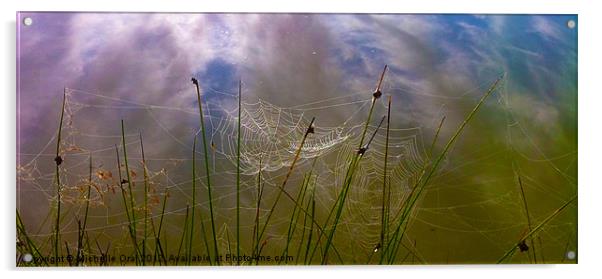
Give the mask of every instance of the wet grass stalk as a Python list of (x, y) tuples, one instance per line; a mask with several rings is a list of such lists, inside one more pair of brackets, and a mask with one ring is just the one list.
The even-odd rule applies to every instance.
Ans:
[(148, 171), (146, 162), (145, 157), (144, 147), (141, 132), (139, 135), (141, 148), (142, 164), (143, 169), (144, 187), (144, 223), (143, 225), (144, 229), (144, 233), (142, 243), (142, 263), (144, 267), (146, 264), (146, 251), (148, 219), (148, 215), (149, 211), (148, 206), (148, 194), (149, 182)]
[[(329, 216), (336, 207), (336, 215), (325, 246), (322, 260), (322, 264), (326, 263), (327, 254), (329, 249), (344, 206), (346, 197), (356, 168), (363, 155), (367, 149), (364, 145), (364, 141), (371, 119), (376, 101), (382, 96), (381, 88), (387, 68), (387, 65), (385, 65), (372, 98), (371, 106), (365, 123), (357, 153), (355, 154), (347, 171), (342, 189), (337, 200), (333, 206), (333, 210), (330, 211)], [(325, 224), (329, 221), (328, 217)]]
[[(261, 179), (262, 167), (262, 156), (260, 156), (259, 161), (259, 165), (258, 169), (256, 193), (257, 193), (256, 202), (256, 211), (254, 224), (252, 236), (253, 236), (252, 247), (253, 253), (259, 250), (259, 217), (261, 205), (261, 201), (263, 193), (263, 188), (261, 187), (262, 177)], [(257, 256), (254, 253), (253, 256)]]
[[(300, 238), (295, 259), (295, 264), (298, 264), (301, 254), (305, 238), (306, 230), (307, 220), (309, 216), (304, 214), (303, 218), (302, 231), (301, 238)], [(311, 198), (315, 190), (317, 182), (317, 176), (312, 187), (312, 193), (311, 191), (310, 196)], [(306, 207), (305, 211), (310, 212), (311, 200), (309, 200)]]
[[(404, 206), (409, 204), (409, 200), (419, 188), (418, 186), (424, 177), (425, 176), (429, 161), (431, 160), (433, 151), (436, 143), (437, 143), (440, 133), (446, 118), (444, 115), (440, 121), (432, 141), (430, 147), (427, 151), (427, 160), (425, 160), (421, 168), (419, 177), (412, 187), (412, 191), (410, 193), (406, 198), (402, 204)], [(417, 255), (409, 248), (403, 244), (403, 237), (405, 233), (405, 229), (408, 223), (406, 223), (401, 229), (402, 232), (400, 236), (395, 238), (400, 240), (394, 243), (400, 244), (409, 251), (408, 253), (401, 262), (403, 263), (407, 257), (411, 254), (413, 258)], [(385, 255), (387, 251), (391, 250), (388, 246), (383, 248), (379, 264), (383, 264)], [(394, 235), (396, 236), (399, 231), (399, 227)], [(403, 213), (404, 207), (400, 209)], [(390, 200), (390, 191), (389, 193), (389, 202)]]
[[(96, 242), (96, 246), (99, 252), (99, 254), (102, 254), (109, 255), (109, 251), (111, 246), (111, 242), (108, 243), (106, 249), (102, 249), (99, 242), (98, 243), (98, 239), (96, 239), (95, 244)], [(108, 262), (106, 261), (101, 261), (100, 266), (108, 266)]]
[(385, 117), (383, 116), (379, 124), (374, 131), (368, 143), (364, 146), (360, 144), (360, 148), (354, 156), (350, 166), (347, 172), (345, 183), (339, 196), (340, 196), (338, 205), (335, 203), (336, 211), (335, 218), (326, 240), (321, 264), (327, 264), (327, 260), (328, 252), (330, 248), (338, 225), (342, 214), (347, 196), (353, 180), (356, 169), (375, 136), (384, 121)]
[[(153, 255), (152, 260), (153, 258), (152, 265), (155, 266), (156, 266), (157, 259), (158, 260), (160, 260), (160, 257), (159, 245), (158, 245), (156, 240), (158, 239), (157, 232), (155, 228), (154, 220), (151, 218), (150, 220), (153, 237), (154, 248), (153, 251)], [(160, 261), (158, 262), (161, 263)]]
[[(389, 137), (390, 129), (390, 125), (391, 105), (392, 97), (390, 96), (388, 97), (387, 116), (387, 125), (386, 130), (385, 149), (384, 157), (383, 176), (382, 200), (381, 211), (381, 228), (380, 241), (376, 248), (374, 252), (378, 252), (379, 248), (386, 246), (386, 242), (385, 236), (388, 230), (388, 212), (389, 212), (387, 196), (387, 185), (391, 186), (388, 182), (388, 174), (387, 170), (388, 162)], [(384, 255), (381, 253), (381, 257)]]
[[(296, 221), (299, 215), (296, 207), (294, 207), (290, 217), (289, 222), (287, 229), (286, 240), (285, 248), (281, 254), (281, 257), (279, 263), (280, 264), (285, 257), (288, 256), (289, 247), (293, 236), (296, 229)], [(302, 204), (304, 197), (304, 189), (309, 181), (309, 176), (305, 175), (300, 188), (297, 194), (296, 200)]]
[(232, 254), (231, 252), (231, 248), (230, 233), (227, 226), (225, 227), (225, 231), (227, 239), (228, 254)]
[(127, 200), (126, 195), (127, 195), (125, 190), (122, 185), (128, 183), (122, 176), (122, 172), (121, 167), (119, 150), (116, 144), (115, 146), (116, 154), (118, 170), (119, 183), (122, 196), (122, 200), (128, 221), (128, 231), (130, 235), (131, 240), (137, 256), (140, 254), (138, 249), (137, 244), (135, 233), (130, 211)]
[[(281, 192), (285, 194), (285, 195), (296, 207), (302, 213), (306, 216), (310, 216), (311, 215), (308, 210), (305, 210), (294, 197), (290, 194), (283, 188), (279, 185), (277, 186), (276, 186)], [(311, 219), (313, 224), (322, 235), (325, 234), (325, 231), (319, 223), (313, 218)], [(332, 245), (332, 248), (339, 261), (340, 264), (344, 264), (344, 262), (342, 258), (335, 245)], [(262, 246), (265, 245), (266, 241), (262, 242)], [(319, 245), (320, 251), (322, 251), (322, 247), (320, 246)], [(319, 242), (319, 238), (318, 241), (316, 242)]]
[[(320, 231), (316, 239), (316, 244), (311, 251), (308, 261), (311, 262), (313, 259), (318, 249), (319, 247), (322, 253), (322, 251), (323, 247), (320, 245), (321, 241), (324, 236), (326, 232), (326, 230), (321, 230), (320, 228)], [(340, 202), (342, 198), (342, 194), (339, 194), (333, 205), (333, 207), (329, 212), (324, 223), (324, 228), (326, 228), (332, 217), (334, 212), (334, 207)], [(354, 155), (349, 157), (352, 158), (347, 160), (352, 160), (356, 156)], [(346, 177), (347, 177), (349, 171), (349, 167), (347, 170)], [(311, 215), (314, 213), (310, 214)]]
[(446, 144), (443, 150), (434, 162), (424, 179), (422, 179), (423, 175), (420, 176), (419, 180), (408, 197), (408, 198), (404, 204), (399, 222), (392, 238), (393, 245), (389, 245), (384, 252), (388, 252), (389, 260), (389, 264), (393, 263), (397, 254), (398, 249), (407, 224), (408, 218), (412, 213), (416, 203), (420, 197), (424, 189), (434, 174), (441, 162), (464, 129), (489, 96), (497, 89), (498, 85), (503, 78), (503, 75), (495, 81), (481, 98), (470, 113), (466, 117), (458, 128)]
[[(412, 211), (411, 207), (415, 203), (426, 185), (426, 183), (422, 183), (427, 173), (428, 165), (432, 157), (432, 154), (443, 124), (446, 118), (444, 115), (440, 122), (428, 152), (428, 157), (421, 168), (420, 174), (418, 179), (414, 184), (411, 191), (402, 204), (400, 212), (401, 215), (399, 223), (393, 235), (391, 243), (393, 243), (393, 248), (387, 247), (383, 253), (388, 255), (388, 264), (393, 264), (395, 260), (400, 244), (409, 251), (413, 253), (408, 247), (403, 244), (404, 237), (408, 224), (407, 220)], [(381, 258), (381, 265), (383, 262), (383, 258)], [(401, 261), (404, 262), (405, 258)]]
[[(543, 245), (540, 234), (537, 238), (539, 247), (538, 251), (539, 251), (542, 264), (543, 263), (545, 263), (545, 254), (543, 249)], [(535, 249), (533, 252), (535, 253)]]
[[(428, 157), (424, 162), (421, 168), (419, 177), (412, 187), (412, 191), (407, 195), (402, 204), (402, 207), (399, 214), (403, 214), (407, 213), (407, 207), (410, 203), (410, 200), (414, 197), (415, 193), (419, 191), (420, 187), (419, 186), (426, 174), (427, 168), (432, 156), (433, 151), (439, 135), (440, 131), (445, 120), (445, 115), (440, 122), (432, 142), (430, 148), (427, 152)], [(393, 235), (392, 239), (396, 240), (390, 242), (397, 246), (393, 249), (388, 249), (391, 247), (386, 247), (383, 252), (384, 255), (388, 253), (389, 259), (389, 263), (392, 263), (394, 256), (390, 251), (397, 251), (397, 248), (400, 244), (409, 251), (411, 252), (411, 250), (403, 244), (403, 239), (405, 232), (408, 223), (407, 222), (402, 225), (398, 226)], [(383, 264), (384, 260), (384, 257), (381, 257), (379, 264)], [(399, 220), (403, 220), (406, 216), (405, 215)], [(403, 258), (402, 262), (404, 262), (407, 257)], [(397, 252), (395, 252), (396, 256)]]
[[(438, 126), (435, 134), (431, 143), (430, 147), (427, 152), (428, 157), (424, 162), (421, 168), (419, 178), (414, 184), (410, 193), (406, 198), (402, 204), (403, 205), (407, 205), (409, 200), (413, 196), (416, 191), (426, 172), (429, 160), (431, 159), (434, 148), (437, 141), (444, 122), (445, 122), (446, 116), (443, 116)], [(411, 253), (413, 258), (416, 254), (403, 244), (403, 238), (405, 231), (405, 229), (408, 223), (405, 223), (400, 237), (396, 237), (399, 231), (399, 227), (396, 231), (394, 235), (396, 239), (400, 239), (396, 243), (400, 244), (409, 251), (401, 262), (405, 262), (405, 260)], [(382, 248), (381, 256), (379, 264), (383, 264), (386, 255), (386, 252), (390, 251), (389, 246), (390, 242), (388, 242), (386, 248), (384, 245)], [(390, 205), (391, 196), (390, 187), (391, 183), (389, 178), (389, 191), (388, 195), (389, 209)], [(389, 221), (389, 213), (388, 211), (386, 217)], [(388, 233), (388, 228), (387, 231), (387, 240), (389, 240)], [(404, 210), (403, 206), (400, 211)], [(387, 220), (387, 225), (389, 222)]]
[[(376, 102), (382, 95), (381, 88), (385, 73), (386, 73), (388, 67), (386, 64), (381, 74), (375, 90), (372, 96), (371, 107), (370, 107), (366, 122), (365, 122), (357, 152), (353, 156), (345, 175), (343, 186), (333, 206), (328, 215), (324, 224), (324, 228), (326, 228), (337, 205), (342, 208), (346, 194), (347, 184), (350, 176), (353, 176), (353, 171), (355, 168), (358, 157), (366, 151), (364, 144), (365, 137), (369, 126)], [(309, 261), (312, 260), (321, 239), (325, 231), (324, 231), (318, 235), (317, 243), (312, 252)], [(330, 242), (336, 228), (336, 221), (335, 221), (332, 229), (327, 241), (326, 247), (330, 247)], [(324, 253), (322, 262), (324, 263), (326, 258), (326, 253), (329, 248), (325, 248), (326, 252)]]
[[(189, 258), (188, 261), (188, 265), (192, 264), (191, 263), (192, 248), (194, 231), (194, 224), (196, 208), (197, 203), (196, 202), (196, 183), (197, 179), (196, 174), (196, 153), (197, 137), (195, 136), (193, 141), (192, 162), (192, 200), (193, 204), (191, 218), (191, 224), (189, 240), (188, 254)], [(206, 236), (206, 231), (205, 229), (201, 211), (199, 209), (199, 216), (201, 228), (201, 232), (206, 250), (207, 255), (210, 256), (210, 250), (208, 242)], [(211, 257), (209, 257), (209, 264), (212, 265)]]
[[(447, 116), (443, 116), (440, 122), (430, 147), (427, 153), (428, 157), (421, 168), (420, 174), (418, 180), (414, 184), (411, 191), (402, 204), (400, 223), (396, 230), (395, 230), (392, 242), (394, 248), (392, 249), (386, 248), (382, 253), (388, 255), (389, 264), (393, 263), (396, 257), (399, 245), (401, 245), (413, 254), (414, 258), (414, 253), (408, 247), (403, 244), (403, 240), (407, 226), (408, 226), (409, 222), (404, 222), (411, 212), (407, 209), (409, 205), (413, 205), (412, 201), (415, 202), (413, 199), (419, 195), (423, 188), (418, 186), (426, 186), (426, 184), (421, 184), (426, 174), (429, 162), (430, 162), (435, 145), (437, 141), (444, 122)], [(382, 256), (379, 264), (383, 264), (384, 259)], [(401, 261), (404, 262), (405, 258)]]
[(567, 238), (567, 242), (565, 246), (564, 251), (562, 255), (562, 258), (561, 263), (564, 263), (565, 259), (566, 261), (567, 256), (566, 256), (569, 250), (569, 247), (571, 243), (571, 241), (570, 241), (573, 235), (573, 232), (571, 232), (569, 236), (569, 238)]
[(531, 238), (548, 223), (558, 215), (572, 203), (577, 200), (577, 196), (573, 196), (572, 198), (567, 201), (560, 207), (553, 212), (548, 216), (540, 223), (531, 230), (516, 242), (497, 262), (498, 264), (504, 262), (508, 257), (512, 256), (521, 243)]
[(166, 257), (165, 256), (164, 251), (161, 244), (161, 235), (163, 222), (165, 214), (165, 210), (168, 196), (168, 189), (166, 189), (164, 195), (162, 208), (160, 216), (159, 224), (155, 241), (156, 241), (156, 245), (155, 250), (156, 250), (158, 246), (159, 250), (159, 254), (162, 258), (164, 261), (165, 265), (167, 265)]
[(237, 131), (237, 161), (236, 184), (236, 232), (237, 254), (237, 264), (240, 264), (239, 257), (240, 259), (240, 166), (241, 144), (241, 102), (242, 82), (243, 81), (239, 80), (238, 108)]
[(23, 223), (18, 210), (16, 211), (17, 225), (17, 235), (20, 239), (24, 238), (25, 244), (27, 247), (28, 252), (34, 257), (41, 259), (44, 264), (48, 266), (48, 261), (47, 263), (46, 257), (43, 257), (38, 248), (28, 235), (24, 223)]
[[(288, 259), (288, 255), (290, 244), (294, 235), (300, 214), (296, 207), (294, 207), (290, 218), (289, 223), (287, 234), (287, 240), (284, 251), (282, 252), (281, 257), (279, 263), (284, 259)], [(315, 157), (313, 161), (309, 172), (305, 176), (303, 180), (302, 184), (298, 192), (296, 200), (301, 204), (303, 204), (305, 197), (306, 191), (312, 177), (314, 168), (318, 157)]]
[[(315, 221), (315, 186), (312, 190), (310, 204), (308, 204), (308, 208), (311, 205), (310, 215), (311, 221), (310, 225), (308, 238), (304, 257), (304, 264), (308, 265), (309, 264), (311, 263), (311, 259), (308, 259), (310, 249), (312, 240), (313, 232), (313, 225)], [(319, 243), (315, 244), (319, 246)]]
[[(63, 95), (62, 106), (60, 116), (58, 131), (56, 149), (56, 156), (54, 160), (56, 164), (55, 171), (56, 190), (57, 196), (57, 210), (55, 226), (54, 237), (54, 253), (55, 259), (59, 259), (59, 251), (60, 229), (61, 205), (61, 189), (60, 170), (60, 166), (64, 159), (60, 155), (60, 149), (62, 130), (64, 115), (66, 99), (66, 89), (64, 89)], [(58, 266), (58, 261), (55, 261), (55, 265)]]
[(196, 206), (196, 162), (196, 153), (197, 137), (195, 136), (193, 141), (192, 160), (192, 208), (190, 224), (190, 228), (188, 244), (188, 251), (187, 264), (190, 265), (191, 263), (192, 250), (194, 231), (194, 226)]
[[(300, 156), (301, 151), (309, 134), (314, 134), (314, 126), (315, 117), (313, 117), (309, 124), (309, 125), (301, 140), (301, 141), (296, 150), (295, 155), (291, 164), (281, 185), (275, 200), (269, 212), (265, 222), (259, 234), (259, 240), (262, 239), (266, 229), (268, 226), (272, 215), (275, 211), (275, 209), (283, 192), (288, 181)], [(259, 256), (259, 253), (255, 254)]]
[(89, 232), (87, 231), (86, 230), (85, 235), (86, 246), (88, 254), (92, 254), (91, 250), (90, 241)]
[(428, 151), (428, 157), (429, 161), (432, 157), (432, 154), (440, 134), (440, 132), (446, 119), (446, 118), (445, 114), (440, 121), (440, 122), (437, 129), (430, 147)]
[[(529, 211), (525, 193), (522, 181), (521, 176), (514, 162), (512, 164), (515, 175), (516, 176), (520, 191), (521, 198), (523, 203), (523, 208), (526, 218), (529, 232), (530, 231), (532, 230), (532, 225)], [(531, 248), (533, 255), (533, 259), (534, 263), (537, 263), (537, 256), (536, 249), (535, 247), (533, 238), (530, 239)]]
[(186, 208), (186, 212), (184, 220), (184, 224), (181, 237), (179, 246), (177, 252), (177, 254), (175, 262), (175, 266), (177, 266), (180, 258), (181, 252), (182, 246), (183, 248), (184, 241), (186, 238), (186, 234), (188, 231), (188, 221), (189, 215), (190, 205), (187, 204)]
[[(109, 251), (111, 247), (111, 241), (108, 242), (107, 247), (103, 250), (100, 245), (98, 241), (98, 239), (95, 240), (98, 249), (100, 253), (105, 255), (109, 255)], [(108, 266), (108, 262), (106, 261), (105, 260), (103, 264), (100, 265)]]
[[(128, 188), (130, 203), (132, 232), (135, 250), (137, 251), (138, 255), (140, 255), (140, 251), (139, 251), (137, 239), (136, 218), (136, 208), (134, 196), (134, 193), (132, 189), (132, 181), (128, 161), (127, 151), (125, 139), (125, 132), (124, 121), (122, 118), (121, 123), (122, 141), (122, 145), (124, 156), (124, 161), (127, 180)], [(136, 257), (137, 265), (139, 261), (138, 257)]]
[[(206, 250), (206, 252), (208, 256), (210, 255), (210, 246), (206, 236), (206, 230), (204, 225), (204, 221), (203, 217), (202, 212), (200, 209), (198, 213), (199, 217), (199, 221), (201, 225), (201, 232), (200, 232), (203, 238), (203, 240)], [(211, 265), (212, 265), (211, 258), (209, 257), (209, 263)]]
[[(207, 187), (209, 203), (211, 225), (213, 241), (215, 259), (219, 256), (219, 250), (216, 236), (215, 223), (213, 208), (212, 190), (211, 181), (208, 153), (203, 112), (199, 85), (197, 79), (193, 78), (191, 80), (195, 86), (196, 89), (199, 112), (201, 130), (203, 143), (204, 160), (206, 173)], [(219, 265), (219, 261), (216, 260), (216, 265)]]
[(70, 251), (69, 246), (67, 241), (64, 242), (66, 253), (67, 251), (67, 255), (66, 259), (70, 267), (71, 265), (72, 267), (73, 259), (73, 258)]
[[(412, 190), (407, 196), (402, 204), (402, 209), (401, 207), (400, 212), (404, 212), (404, 206), (408, 204), (411, 197), (412, 197), (419, 187), (418, 186), (424, 177), (436, 143), (437, 143), (438, 138), (444, 122), (447, 117), (443, 116), (439, 124), (430, 146), (427, 152), (428, 157), (424, 162), (421, 168), (419, 177), (412, 187)], [(407, 224), (405, 222), (401, 235), (397, 237), (399, 230), (399, 228), (395, 231), (393, 239), (394, 238), (401, 240), (393, 243), (400, 243), (405, 248), (409, 251), (413, 253), (410, 249), (403, 244), (403, 238)], [(387, 247), (383, 247), (383, 251), (381, 252), (381, 256), (379, 264), (383, 264), (386, 253), (391, 250), (387, 244)], [(407, 257), (403, 258), (402, 262), (404, 262)], [(389, 193), (389, 202), (390, 200), (390, 191)], [(389, 218), (388, 214), (386, 218)], [(390, 183), (390, 176), (389, 181)]]
[[(255, 238), (253, 242), (253, 250), (252, 255), (257, 256), (260, 251), (266, 244), (267, 240), (260, 243), (260, 236), (258, 228), (259, 226), (259, 211), (263, 194), (264, 187), (261, 186), (262, 182), (261, 174), (262, 164), (262, 156), (259, 159), (259, 170), (257, 178), (257, 196), (257, 205), (255, 226), (253, 229), (253, 234)], [(313, 217), (313, 213), (311, 214), (309, 213), (309, 209), (304, 209), (295, 198), (291, 195), (281, 186), (277, 185), (276, 187), (294, 204), (297, 209), (307, 217), (311, 215), (312, 226), (316, 226), (316, 227), (321, 234), (324, 234), (324, 230), (317, 221)], [(341, 256), (334, 245), (333, 249), (340, 262), (343, 263)]]
[[(76, 266), (79, 265), (83, 250), (83, 240), (86, 230), (88, 216), (91, 191), (92, 177), (93, 166), (92, 163), (92, 157), (90, 153), (89, 158), (89, 166), (88, 187), (86, 197), (86, 205), (83, 224), (80, 231), (78, 231), (78, 244), (76, 256)], [(78, 228), (80, 228), (79, 224), (78, 220)]]

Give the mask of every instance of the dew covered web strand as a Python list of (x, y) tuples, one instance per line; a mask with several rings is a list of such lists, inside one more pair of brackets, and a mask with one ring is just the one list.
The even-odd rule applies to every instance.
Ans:
[[(156, 225), (160, 217), (160, 203), (167, 188), (169, 193), (162, 235), (181, 235), (187, 206), (191, 199), (191, 179), (189, 174), (193, 135), (199, 132), (194, 123), (198, 116), (195, 106), (156, 105), (119, 97), (113, 94), (75, 89), (67, 89), (65, 137), (60, 149), (65, 161), (61, 172), (65, 187), (63, 198), (67, 210), (61, 226), (65, 240), (77, 234), (77, 216), (81, 215), (86, 199), (90, 200), (88, 231), (91, 238), (107, 242), (118, 251), (124, 252), (133, 249), (127, 235), (127, 217), (120, 200), (115, 148), (121, 137), (113, 123), (96, 120), (94, 115), (115, 114), (136, 116), (133, 124), (129, 122), (125, 137), (134, 180), (134, 195), (140, 199), (143, 190), (141, 156), (137, 151), (139, 130), (150, 131), (150, 135), (145, 134), (145, 146), (149, 146), (146, 156), (149, 179), (149, 215)], [(289, 106), (281, 106), (249, 96), (243, 91), (241, 118), (241, 216), (250, 216), (241, 220), (241, 235), (252, 235), (257, 173), (261, 170), (265, 191), (266, 205), (278, 193), (280, 184), (312, 116), (318, 115), (314, 132), (303, 146), (294, 178), (287, 187), (287, 193), (296, 194), (313, 160), (318, 159), (307, 192), (315, 191), (317, 221), (322, 224), (340, 192), (349, 162), (359, 143), (359, 135), (371, 97), (366, 91)], [(494, 190), (479, 183), (452, 186), (436, 182), (425, 189), (429, 203), (418, 203), (409, 225), (436, 229), (431, 237), (438, 238), (443, 234), (460, 234), (477, 235), (495, 249), (504, 250), (514, 239), (502, 243), (495, 237), (497, 233), (520, 230), (527, 224), (516, 220), (515, 214), (521, 203), (514, 188), (509, 187), (507, 191)], [(380, 240), (385, 131), (381, 126), (357, 170), (334, 242), (346, 263), (365, 263)], [(237, 123), (238, 111), (227, 105), (236, 100), (237, 94), (211, 89), (202, 97), (211, 99), (204, 101), (213, 177), (217, 177), (214, 200), (220, 251), (228, 251), (228, 245), (235, 247), (234, 226)], [(400, 127), (392, 125), (389, 138), (388, 167), (391, 189), (391, 224), (396, 223), (400, 217), (398, 209), (418, 178), (422, 167), (428, 159), (424, 149), (423, 127)], [(31, 194), (50, 201), (44, 210), (52, 211), (51, 202), (55, 199), (52, 164), (53, 152), (49, 148), (57, 135), (49, 135), (47, 143), (36, 152), (27, 153), (19, 150), (22, 165), (18, 166), (19, 192), (19, 211), (28, 211), (24, 206)], [(293, 204), (287, 201), (282, 203), (280, 213), (274, 215), (266, 234), (269, 242), (264, 253), (281, 255)], [(468, 174), (462, 174), (462, 170), (489, 160), (498, 154), (476, 149), (471, 160), (445, 165), (436, 176), (443, 179), (453, 173), (453, 179), (469, 181)], [(400, 91), (399, 86), (385, 81), (383, 91), (394, 95), (394, 100), (403, 100), (408, 95), (426, 95), (415, 88), (407, 87)], [(565, 244), (566, 238), (557, 234), (558, 228), (573, 225), (569, 223), (551, 223), (539, 233), (557, 244)], [(299, 249), (297, 240), (313, 226), (300, 214), (289, 250)], [(402, 254), (412, 252), (412, 257), (424, 258), (420, 243), (413, 247), (417, 235), (408, 235), (403, 241)], [(335, 125), (320, 125), (320, 118), (336, 107), (345, 113)], [(436, 202), (440, 196), (465, 192), (479, 198), (460, 200), (455, 204)], [(91, 154), (94, 164), (91, 196), (86, 198), (88, 158)], [(53, 233), (36, 223), (31, 236), (42, 241)], [(485, 83), (458, 96), (472, 101), (484, 88)], [(207, 217), (208, 201), (203, 195), (194, 206)], [(528, 187), (544, 187), (540, 181), (525, 174), (524, 181)], [(199, 170), (197, 174), (199, 192), (205, 192), (204, 172)], [(512, 182), (512, 177), (499, 177), (489, 182), (493, 185)], [(151, 152), (154, 144), (176, 150), (163, 153)], [(205, 251), (199, 238), (192, 247), (197, 251)], [(558, 190), (549, 193), (559, 200), (566, 198)], [(250, 254), (250, 244), (243, 243), (240, 248)], [(260, 218), (269, 214), (265, 206), (260, 209)], [(379, 101), (377, 110), (384, 111), (385, 105)], [(368, 131), (372, 132), (377, 128), (373, 122)], [(547, 163), (553, 163), (551, 157), (544, 157)], [(137, 211), (143, 211), (139, 201)], [(251, 243), (244, 236), (241, 241)], [(318, 232), (314, 225), (314, 238)], [(476, 211), (483, 214), (467, 213)]]

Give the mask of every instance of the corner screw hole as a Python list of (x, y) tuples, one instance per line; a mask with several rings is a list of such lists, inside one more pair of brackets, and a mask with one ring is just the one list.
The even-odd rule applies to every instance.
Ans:
[(30, 26), (34, 23), (33, 22), (32, 18), (28, 17), (25, 17), (23, 20), (23, 24), (26, 26)]
[(571, 260), (575, 259), (576, 255), (577, 254), (573, 251), (569, 251), (567, 254), (567, 259)]
[(574, 29), (576, 26), (576, 22), (574, 20), (571, 20), (567, 21), (567, 27), (571, 29)]

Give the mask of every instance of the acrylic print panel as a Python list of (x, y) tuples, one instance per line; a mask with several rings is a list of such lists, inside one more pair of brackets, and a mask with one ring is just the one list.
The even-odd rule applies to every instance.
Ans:
[(229, 265), (399, 265), (408, 264), (577, 263), (577, 15), (266, 14), (18, 13), (17, 238), (16, 266)]

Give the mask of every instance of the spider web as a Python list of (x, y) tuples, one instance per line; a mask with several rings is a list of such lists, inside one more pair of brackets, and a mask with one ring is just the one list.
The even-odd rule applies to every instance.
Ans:
[[(130, 121), (142, 126), (145, 146), (152, 146), (146, 156), (149, 181), (148, 212), (153, 231), (164, 215), (163, 234), (171, 245), (165, 249), (174, 252), (183, 230), (186, 213), (190, 206), (200, 209), (207, 234), (209, 226), (204, 168), (197, 168), (197, 185), (201, 185), (198, 203), (191, 206), (191, 168), (192, 138), (198, 134), (198, 109), (194, 106), (177, 106), (150, 104), (106, 93), (66, 88), (65, 117), (60, 153), (65, 160), (60, 172), (62, 179), (62, 201), (67, 209), (62, 213), (61, 232), (73, 252), (77, 233), (77, 222), (82, 216), (86, 202), (90, 202), (88, 237), (121, 253), (131, 252), (133, 248), (127, 236), (127, 221), (121, 200), (115, 148), (122, 150), (118, 122), (101, 120), (103, 116), (127, 115), (125, 140), (129, 156), (138, 216), (143, 214), (143, 168), (139, 151), (140, 134), (137, 127), (127, 128)], [(261, 173), (264, 192), (259, 211), (260, 220), (264, 220), (312, 117), (316, 115), (315, 134), (310, 135), (301, 150), (299, 161), (286, 190), (294, 196), (306, 180), (309, 187), (296, 202), (305, 207), (313, 196), (316, 203), (316, 219), (322, 224), (341, 190), (350, 159), (357, 149), (371, 97), (363, 91), (288, 107), (244, 95), (241, 110), (241, 243), (243, 251), (250, 251), (258, 188), (257, 177)], [(475, 148), (466, 161), (460, 159), (447, 159), (410, 218), (408, 237), (402, 240), (402, 262), (444, 262), (465, 261), (469, 257), (448, 247), (432, 253), (434, 247), (444, 245), (457, 236), (474, 239), (466, 251), (482, 251), (482, 258), (471, 256), (477, 262), (493, 262), (500, 255), (528, 230), (520, 194), (515, 183), (516, 172), (478, 182), (470, 177), (480, 175), (472, 169), (512, 150), (520, 160), (548, 168), (567, 182), (569, 190), (576, 189), (576, 180), (568, 170), (575, 163), (576, 152), (553, 157), (547, 156), (512, 110), (507, 92), (503, 86), (497, 93), (496, 105), (505, 113), (506, 140), (509, 149), (492, 152), (486, 148)], [(369, 123), (368, 134), (375, 133), (374, 139), (358, 167), (334, 244), (343, 263), (370, 263), (380, 237), (384, 157), (386, 141), (386, 127)], [(204, 105), (212, 177), (214, 181), (217, 233), (220, 251), (235, 251), (235, 212), (238, 110), (231, 105), (237, 101), (237, 94), (209, 88)], [(52, 232), (51, 217), (56, 207), (53, 162), (56, 133), (35, 153), (19, 152), (18, 181), (18, 209), (24, 212), (33, 237), (49, 248)], [(397, 223), (402, 204), (431, 157), (425, 137), (425, 127), (395, 127), (390, 127), (388, 142), (388, 182), (391, 187), (391, 223)], [(557, 261), (564, 261), (563, 255), (570, 249), (575, 249), (575, 219), (565, 218), (548, 225), (538, 233), (541, 248), (547, 257)], [(287, 230), (295, 204), (289, 200), (283, 200), (267, 231), (266, 254), (280, 255), (287, 239)], [(527, 191), (545, 193), (542, 198), (555, 206), (542, 207), (532, 217), (534, 223), (544, 219), (559, 203), (568, 199), (566, 187), (545, 185), (540, 177), (524, 173), (518, 168)], [(451, 99), (472, 100), (487, 88), (488, 82), (454, 97), (429, 94), (408, 86), (402, 88), (386, 82), (383, 91), (396, 95), (411, 94), (446, 101)], [(292, 236), (291, 253), (298, 256), (303, 240), (311, 230), (318, 231), (301, 213)], [(344, 115), (332, 121), (321, 121), (335, 108)], [(386, 113), (386, 102), (377, 101), (376, 115)], [(515, 147), (516, 138), (527, 141), (527, 152)], [(465, 194), (464, 198), (452, 202), (441, 197)], [(197, 146), (197, 166), (203, 165), (201, 148)], [(532, 261), (529, 254), (514, 256), (521, 262)], [(205, 251), (201, 240), (194, 243), (194, 251)], [(161, 216), (162, 200), (167, 197), (166, 212)], [(50, 201), (37, 203), (33, 209), (28, 201)], [(472, 181), (474, 184), (458, 184), (453, 181)], [(89, 185), (92, 189), (89, 198), (86, 191)], [(500, 240), (499, 234), (511, 235)], [(429, 135), (434, 133), (433, 127), (428, 128)]]

